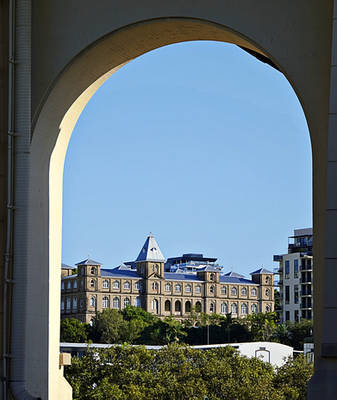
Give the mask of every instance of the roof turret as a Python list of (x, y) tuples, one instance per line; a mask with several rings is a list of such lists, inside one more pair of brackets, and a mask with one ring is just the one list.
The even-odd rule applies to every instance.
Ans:
[(165, 260), (163, 255), (152, 233), (150, 233), (145, 242), (143, 247), (140, 252), (136, 260), (136, 262), (147, 261), (152, 261), (165, 262)]
[(76, 265), (98, 265), (98, 266), (102, 265), (102, 263), (95, 261), (89, 258), (87, 259), (75, 264)]

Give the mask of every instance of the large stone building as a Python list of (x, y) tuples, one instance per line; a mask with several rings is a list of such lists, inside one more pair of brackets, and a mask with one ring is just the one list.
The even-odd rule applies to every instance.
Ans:
[(313, 317), (313, 255), (312, 251), (313, 241), (313, 235), (312, 228), (306, 228), (304, 229), (296, 229), (293, 236), (289, 237), (288, 253), (281, 255), (274, 255), (274, 261), (279, 262), (278, 275), (279, 273), (280, 303), (280, 310), (278, 310), (281, 322), (297, 322), (303, 319), (307, 319), (311, 320)]
[(61, 313), (62, 317), (76, 318), (84, 322), (90, 322), (96, 312), (108, 308), (121, 309), (133, 304), (161, 317), (172, 315), (177, 318), (182, 319), (188, 317), (192, 309), (200, 312), (226, 314), (231, 313), (233, 317), (240, 317), (252, 313), (274, 311), (274, 280), (273, 273), (263, 268), (259, 269), (251, 274), (252, 280), (245, 279), (242, 275), (232, 272), (221, 274), (221, 268), (215, 264), (216, 259), (206, 258), (199, 254), (186, 254), (182, 257), (168, 259), (165, 268), (165, 260), (154, 237), (149, 235), (135, 262), (129, 262), (113, 269), (101, 269), (101, 263), (88, 259), (77, 264), (77, 273), (73, 275), (71, 266), (62, 265), (62, 276)]

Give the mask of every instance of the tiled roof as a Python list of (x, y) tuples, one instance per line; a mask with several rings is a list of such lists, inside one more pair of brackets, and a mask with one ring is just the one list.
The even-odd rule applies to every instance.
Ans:
[(147, 238), (144, 245), (137, 258), (136, 261), (153, 261), (164, 262), (165, 260), (163, 255), (155, 239), (151, 233)]
[(63, 275), (62, 280), (66, 279), (70, 279), (75, 278), (79, 275), (75, 274), (72, 274), (74, 275), (64, 276)]
[(230, 272), (229, 272), (225, 274), (224, 275), (224, 276), (233, 277), (240, 278), (244, 278), (244, 275), (239, 274), (233, 271), (232, 271)]
[(89, 258), (87, 259), (82, 261), (74, 265), (100, 265), (98, 266), (102, 265), (102, 263), (95, 261)]
[(257, 284), (252, 281), (244, 278), (233, 277), (231, 276), (220, 275), (220, 277), (219, 279), (221, 283), (225, 283), (242, 284), (252, 284), (256, 285)]
[(261, 274), (272, 274), (274, 273), (264, 268), (261, 268), (251, 273), (250, 275)]
[(120, 269), (120, 267), (116, 267), (118, 268), (110, 269), (101, 269), (101, 276), (103, 277), (107, 277), (126, 278), (141, 278), (141, 277), (137, 272), (136, 270), (126, 269)]
[(61, 264), (61, 269), (75, 269), (75, 267), (70, 266), (64, 263)]
[(164, 275), (165, 279), (170, 280), (193, 281), (198, 281), (202, 282), (202, 280), (198, 278), (199, 277), (195, 274), (189, 274), (170, 272), (165, 272)]

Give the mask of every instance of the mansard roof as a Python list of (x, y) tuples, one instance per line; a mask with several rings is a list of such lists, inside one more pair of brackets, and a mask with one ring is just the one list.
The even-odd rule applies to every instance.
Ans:
[(151, 233), (150, 233), (145, 242), (143, 247), (140, 252), (135, 262), (146, 261), (164, 262), (165, 260), (163, 255), (155, 239)]
[(75, 269), (75, 267), (67, 265), (68, 264), (62, 263), (61, 265), (61, 269)]
[(227, 277), (243, 278), (244, 278), (244, 275), (242, 275), (233, 271), (231, 271), (225, 274), (223, 275)]
[(251, 273), (250, 275), (263, 274), (272, 274), (274, 273), (270, 271), (262, 267), (262, 268), (259, 269)]
[(102, 263), (95, 261), (89, 258), (87, 259), (75, 264), (76, 265), (95, 265), (99, 266), (103, 264)]

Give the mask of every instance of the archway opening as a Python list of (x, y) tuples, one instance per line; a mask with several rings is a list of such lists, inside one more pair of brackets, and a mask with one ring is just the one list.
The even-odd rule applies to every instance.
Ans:
[[(38, 193), (43, 193), (45, 210), (47, 214), (46, 220), (41, 222), (45, 228), (35, 227), (38, 223), (33, 211), (30, 217), (34, 227), (44, 241), (46, 230), (49, 234), (48, 243), (41, 254), (31, 253), (29, 262), (33, 265), (40, 265), (43, 260), (49, 267), (46, 275), (38, 276), (39, 270), (33, 271), (30, 280), (43, 283), (48, 275), (48, 282), (55, 282), (59, 277), (59, 267), (61, 263), (61, 232), (62, 198), (62, 183), (63, 163), (69, 139), (78, 118), (91, 96), (98, 88), (113, 72), (132, 59), (150, 50), (172, 43), (198, 39), (215, 40), (233, 43), (251, 50), (270, 60), (282, 70), (282, 68), (272, 56), (264, 53), (258, 45), (238, 34), (222, 27), (196, 20), (187, 20), (171, 21), (151, 21), (150, 26), (141, 24), (131, 28), (124, 32), (118, 32), (93, 45), (87, 52), (77, 57), (56, 83), (54, 87), (41, 110), (33, 137), (32, 155), (34, 175), (32, 179), (32, 202), (36, 197)], [(59, 310), (60, 285), (52, 283), (48, 289), (48, 309), (46, 313), (49, 317), (48, 323), (44, 324), (44, 329), (49, 339), (48, 344), (49, 353), (48, 363), (56, 366), (58, 357), (58, 324), (59, 320), (52, 311)], [(126, 42), (128, 51), (121, 54), (106, 57), (106, 48), (111, 46), (115, 38), (119, 43)], [(41, 349), (40, 354), (36, 353), (35, 358), (44, 357), (46, 349)], [(49, 154), (50, 158), (49, 169), (43, 168), (47, 158), (49, 162)], [(44, 135), (45, 130), (50, 132), (49, 136)]]

